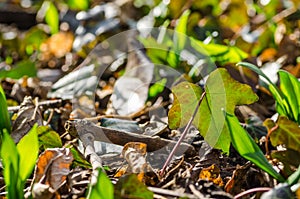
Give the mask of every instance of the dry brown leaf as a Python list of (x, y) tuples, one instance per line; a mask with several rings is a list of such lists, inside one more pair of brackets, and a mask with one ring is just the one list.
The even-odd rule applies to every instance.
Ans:
[[(145, 143), (137, 142), (128, 142), (124, 147), (122, 153), (122, 157), (127, 161), (128, 165), (127, 169), (125, 173), (133, 173), (137, 174), (138, 180), (147, 184), (152, 184), (153, 180), (153, 178), (157, 177), (151, 166), (147, 163), (146, 159), (147, 151), (147, 146)], [(121, 173), (117, 174), (120, 175)]]
[(20, 106), (20, 108), (17, 114), (17, 117), (13, 124), (11, 136), (16, 144), (17, 143), (21, 140), (21, 138), (25, 136), (33, 126), (36, 123), (41, 126), (43, 121), (41, 113), (39, 109), (33, 102), (31, 96), (26, 96)]
[(200, 180), (201, 179), (205, 179), (211, 181), (215, 184), (220, 186), (224, 186), (223, 180), (222, 179), (220, 175), (220, 169), (214, 164), (209, 167), (205, 168), (202, 169), (199, 175)]
[(51, 148), (53, 149), (48, 149), (41, 154), (38, 160), (35, 171), (34, 183), (39, 183), (43, 184), (48, 185), (54, 190), (56, 191), (62, 184), (66, 179), (70, 171), (69, 168), (73, 160), (73, 158), (72, 154), (68, 148)]

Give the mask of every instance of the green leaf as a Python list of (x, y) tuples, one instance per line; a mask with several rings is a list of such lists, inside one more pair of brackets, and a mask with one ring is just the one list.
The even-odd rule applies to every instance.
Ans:
[(35, 77), (37, 73), (37, 69), (36, 68), (35, 63), (28, 60), (23, 60), (25, 61), (18, 62), (12, 69), (7, 71), (8, 70), (0, 70), (0, 78), (6, 78), (8, 77), (14, 79), (18, 79), (24, 77), (22, 76)]
[[(221, 110), (224, 109), (229, 113), (234, 114), (235, 105), (250, 104), (258, 100), (257, 96), (248, 85), (239, 83), (230, 76), (226, 69), (219, 68), (212, 72), (207, 80), (205, 88), (206, 94), (201, 104), (198, 112), (193, 122), (194, 125), (199, 129), (200, 133), (211, 146), (222, 150), (226, 153), (229, 153), (230, 137), (227, 127), (225, 123), (225, 119)], [(190, 119), (202, 92), (200, 87), (186, 82), (178, 85), (172, 89), (175, 97), (173, 105), (169, 112), (169, 125), (171, 129), (182, 127), (187, 124), (188, 120)]]
[(190, 13), (190, 10), (186, 10), (181, 16), (179, 20), (178, 19), (178, 24), (176, 25), (175, 30), (173, 37), (174, 47), (175, 52), (179, 53), (184, 49), (186, 42), (187, 38), (188, 38), (186, 34), (187, 24)]
[(4, 180), (6, 185), (7, 195), (8, 199), (21, 198), (25, 198), (21, 196), (24, 194), (23, 193), (23, 187), (21, 181), (19, 177), (19, 154), (18, 154), (16, 146), (13, 140), (10, 136), (6, 129), (3, 130), (3, 135), (2, 142), (0, 150), (0, 154), (4, 168), (3, 171)]
[(149, 88), (148, 94), (150, 98), (155, 97), (163, 91), (167, 82), (167, 79), (165, 78), (162, 79), (156, 82)]
[(15, 144), (13, 140), (5, 129), (3, 132), (3, 137), (0, 152), (1, 157), (3, 165), (4, 165), (4, 173), (3, 173), (6, 185), (8, 186), (18, 179), (17, 178), (12, 181), (10, 179), (10, 174), (13, 172), (17, 173), (16, 172), (18, 171), (18, 167), (19, 157), (17, 149)]
[(115, 199), (128, 198), (134, 198), (149, 199), (153, 199), (153, 192), (152, 192), (148, 190), (146, 185), (139, 181), (136, 175), (134, 174), (129, 174), (131, 175), (126, 175), (121, 177), (115, 186)]
[(37, 124), (35, 124), (31, 129), (20, 141), (17, 145), (17, 149), (19, 154), (19, 175), (21, 180), (24, 181), (29, 177), (35, 165), (36, 161), (38, 157), (39, 147), (37, 131)]
[(197, 105), (197, 103), (200, 98), (202, 93), (202, 88), (192, 83), (186, 82), (182, 82), (172, 88), (172, 92), (174, 97), (174, 101), (172, 106), (170, 110), (169, 109), (168, 117), (169, 121), (168, 122), (170, 128), (173, 129), (185, 126), (188, 122)]
[(263, 79), (268, 86), (268, 88), (276, 101), (276, 109), (279, 114), (287, 115), (288, 111), (288, 108), (283, 94), (278, 88), (263, 72), (256, 66), (250, 63), (244, 62), (240, 62), (236, 64), (248, 68), (255, 72), (259, 75), (263, 77), (265, 79)]
[(288, 106), (290, 113), (289, 115), (285, 115), (287, 116), (292, 120), (298, 122), (299, 125), (300, 121), (300, 83), (296, 77), (286, 71), (281, 70), (278, 72), (280, 79), (280, 89), (285, 97), (287, 106)]
[(297, 170), (291, 175), (289, 177), (287, 180), (287, 183), (291, 186), (299, 182), (300, 180), (300, 165)]
[(45, 18), (46, 23), (50, 26), (51, 32), (51, 34), (54, 34), (58, 32), (59, 28), (59, 15), (57, 9), (54, 4), (50, 1), (44, 1), (42, 8), (44, 5), (46, 9)]
[[(278, 120), (275, 125), (274, 120), (268, 119), (265, 120), (264, 124), (269, 130), (269, 132), (272, 128), (274, 129), (270, 135), (270, 140), (273, 146), (283, 145), (287, 148), (295, 150), (299, 152), (300, 152), (300, 129), (297, 123), (294, 122), (288, 119), (287, 117), (283, 116), (279, 116)], [(277, 123), (278, 127), (275, 127)]]
[(42, 29), (35, 26), (29, 30), (25, 33), (24, 39), (22, 39), (22, 43), (20, 45), (20, 49), (22, 53), (29, 55), (33, 54), (34, 51), (39, 51), (41, 43), (46, 40), (48, 36), (47, 35)]
[(91, 199), (95, 199), (93, 198), (102, 199), (114, 199), (114, 189), (113, 185), (110, 180), (106, 175), (106, 174), (99, 169), (98, 172), (99, 172), (98, 174), (97, 183), (91, 187), (91, 190), (89, 196), (86, 198)]
[(73, 163), (77, 166), (83, 167), (89, 169), (93, 168), (92, 167), (92, 165), (87, 161), (86, 161), (80, 152), (73, 146), (74, 147), (70, 148), (72, 154), (74, 159)]
[(89, 6), (89, 0), (68, 0), (67, 3), (70, 9), (77, 10), (87, 10)]
[(241, 156), (250, 161), (256, 165), (260, 168), (268, 173), (276, 179), (281, 182), (283, 182), (284, 178), (278, 173), (276, 171), (268, 161), (260, 149), (252, 138), (241, 126), (237, 118), (233, 115), (224, 111), (225, 116), (227, 125), (229, 130), (232, 143), (232, 144)]
[(200, 53), (209, 57), (215, 62), (218, 62), (224, 65), (224, 64), (231, 63), (236, 63), (248, 57), (248, 54), (238, 48), (234, 46), (227, 46), (219, 44), (212, 44), (214, 43), (208, 44), (204, 44), (202, 41), (191, 38), (191, 46)]
[(50, 127), (46, 126), (39, 126), (37, 130), (38, 131), (39, 143), (41, 145), (45, 148), (43, 149), (50, 148), (58, 148), (62, 147), (62, 142), (60, 137), (58, 133), (51, 129)]
[[(11, 131), (11, 125), (8, 111), (7, 107), (7, 103), (5, 93), (1, 85), (0, 83), (0, 107), (1, 105), (0, 112), (0, 134), (4, 128), (5, 129), (10, 133)], [(1, 135), (0, 137), (1, 139)]]

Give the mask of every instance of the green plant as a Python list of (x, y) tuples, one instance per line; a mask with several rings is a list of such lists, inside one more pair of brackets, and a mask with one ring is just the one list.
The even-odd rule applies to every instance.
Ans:
[(87, 198), (90, 199), (98, 198), (99, 199), (113, 199), (114, 197), (114, 189), (113, 185), (110, 180), (102, 170), (103, 169), (99, 169), (98, 172), (97, 180), (96, 184), (92, 185), (90, 188), (89, 193)]
[[(241, 126), (238, 120), (234, 115), (234, 110), (236, 105), (246, 104), (250, 104), (257, 101), (258, 97), (251, 89), (248, 85), (242, 84), (233, 79), (225, 69), (215, 69), (209, 76), (206, 82), (205, 89), (205, 93), (203, 99), (201, 98), (202, 89), (198, 86), (192, 83), (184, 82), (177, 85), (172, 89), (174, 96), (174, 103), (168, 114), (170, 128), (175, 128), (182, 127), (188, 124), (190, 118), (193, 118), (193, 124), (199, 129), (200, 133), (204, 138), (212, 147), (220, 149), (225, 153), (229, 153), (229, 147), (231, 142), (234, 147), (244, 158), (249, 160), (281, 182), (285, 180), (280, 174), (275, 171), (253, 139), (251, 137)], [(194, 109), (198, 111), (195, 115), (191, 115)]]
[(0, 87), (0, 119), (0, 141), (3, 133), (4, 128), (9, 134), (11, 131), (11, 125), (8, 111), (7, 106), (6, 98), (5, 93), (1, 86), (0, 84)]
[(276, 102), (276, 110), (279, 114), (287, 117), (291, 120), (296, 122), (300, 125), (300, 83), (296, 77), (286, 71), (280, 69), (278, 73), (279, 75), (280, 84), (279, 88), (256, 66), (250, 63), (245, 62), (241, 62), (236, 65), (239, 65), (248, 68), (255, 72), (259, 75), (263, 77), (265, 82), (268, 86), (269, 91), (271, 92)]
[(274, 170), (272, 166), (268, 161), (261, 150), (257, 145), (253, 139), (247, 132), (245, 129), (243, 129), (238, 120), (234, 115), (227, 113), (224, 110), (224, 113), (229, 130), (230, 134), (231, 141), (233, 146), (238, 152), (241, 156), (250, 161), (256, 165), (260, 168), (268, 173), (276, 179), (281, 182), (285, 181), (284, 180), (284, 179), (278, 172)]
[(16, 198), (20, 199), (24, 198), (24, 192), (23, 190), (27, 179), (30, 175), (35, 165), (36, 160), (38, 156), (38, 152), (39, 148), (37, 130), (37, 125), (34, 125), (27, 135), (24, 136), (16, 146), (13, 140), (6, 129), (3, 130), (3, 135), (2, 142), (0, 150), (0, 156), (4, 167), (3, 171), (4, 179), (6, 185), (7, 197), (9, 199), (16, 199)]

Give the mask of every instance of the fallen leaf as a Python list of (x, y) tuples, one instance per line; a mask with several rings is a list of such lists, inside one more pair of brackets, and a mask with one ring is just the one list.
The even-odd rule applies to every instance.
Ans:
[(221, 186), (221, 187), (224, 186), (224, 183), (220, 175), (220, 169), (214, 164), (206, 168), (203, 168), (200, 173), (199, 176), (200, 179), (206, 179), (206, 180), (214, 182), (214, 184)]
[[(269, 119), (265, 120), (264, 125), (268, 128), (269, 132), (273, 127), (272, 133), (270, 135), (270, 140), (273, 146), (283, 145), (287, 148), (289, 148), (297, 151), (300, 152), (300, 129), (297, 123), (294, 122), (288, 119), (287, 117), (283, 116), (279, 116), (278, 121), (275, 123), (273, 120)], [(278, 125), (278, 127), (277, 128), (274, 126)]]
[(40, 155), (37, 163), (36, 166), (34, 178), (34, 183), (39, 183), (43, 184), (48, 185), (54, 190), (56, 191), (62, 184), (66, 179), (68, 174), (70, 173), (69, 168), (73, 160), (73, 157), (71, 152), (70, 149), (66, 148), (54, 148), (50, 149), (47, 149)]
[(41, 113), (39, 109), (33, 102), (31, 96), (28, 96), (24, 98), (24, 100), (20, 106), (20, 108), (17, 114), (17, 117), (13, 124), (11, 136), (14, 140), (15, 143), (18, 143), (21, 139), (22, 137), (26, 135), (36, 122), (39, 126), (41, 126), (43, 121)]
[(129, 174), (133, 173), (137, 175), (138, 180), (147, 184), (151, 184), (153, 179), (153, 178), (157, 177), (155, 172), (153, 170), (149, 163), (148, 163), (146, 159), (147, 151), (147, 146), (145, 143), (137, 142), (128, 142), (124, 147), (122, 151), (122, 157), (127, 160), (128, 165), (127, 169), (125, 173)]

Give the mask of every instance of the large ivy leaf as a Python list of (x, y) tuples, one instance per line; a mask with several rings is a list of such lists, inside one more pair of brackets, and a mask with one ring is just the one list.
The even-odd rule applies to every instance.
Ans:
[[(273, 128), (274, 129), (270, 135), (270, 139), (273, 146), (277, 146), (283, 144), (287, 147), (287, 148), (296, 150), (296, 151), (300, 152), (300, 129), (297, 123), (294, 122), (290, 120), (286, 117), (284, 116), (280, 116), (276, 124), (275, 124), (273, 120), (269, 119), (267, 119), (264, 123), (264, 124), (269, 130)], [(277, 123), (278, 126), (279, 127), (275, 127)]]
[[(257, 96), (248, 85), (239, 83), (230, 76), (226, 69), (219, 68), (212, 72), (207, 80), (205, 88), (206, 94), (202, 102), (194, 120), (193, 123), (199, 130), (204, 139), (213, 147), (220, 149), (229, 154), (230, 137), (224, 116), (221, 110), (223, 109), (230, 114), (234, 114), (235, 105), (250, 104), (258, 100)], [(169, 114), (169, 126), (174, 129), (186, 125), (188, 121), (191, 117), (202, 92), (200, 87), (197, 86), (187, 82), (175, 86), (172, 90), (174, 94), (174, 102)]]

